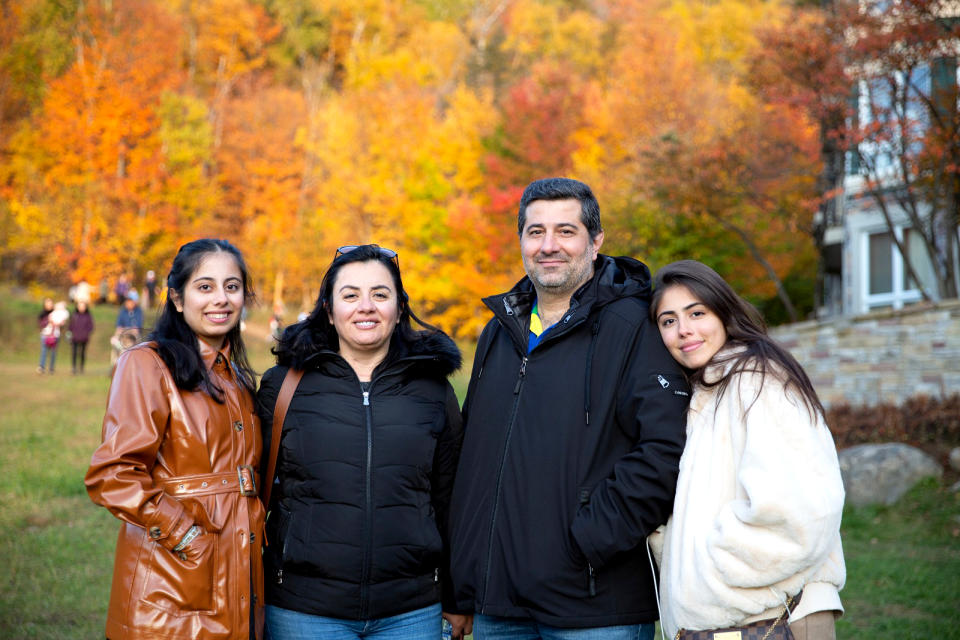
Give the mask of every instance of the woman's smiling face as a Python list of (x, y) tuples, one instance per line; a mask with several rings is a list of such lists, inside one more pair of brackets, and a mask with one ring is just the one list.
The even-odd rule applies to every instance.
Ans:
[(379, 260), (348, 263), (340, 269), (335, 281), (328, 311), (329, 317), (338, 335), (341, 354), (347, 353), (386, 351), (389, 347), (389, 342), (399, 318), (398, 296), (390, 271)]
[(227, 252), (212, 252), (202, 259), (185, 284), (182, 293), (174, 298), (175, 307), (183, 313), (185, 321), (199, 339), (215, 349), (221, 349), (228, 333), (239, 323), (245, 300), (245, 293), (242, 273), (234, 257)]
[(671, 285), (663, 293), (656, 311), (657, 323), (664, 343), (673, 358), (683, 366), (689, 369), (698, 369), (706, 365), (727, 342), (727, 332), (719, 317), (686, 287), (682, 285)]

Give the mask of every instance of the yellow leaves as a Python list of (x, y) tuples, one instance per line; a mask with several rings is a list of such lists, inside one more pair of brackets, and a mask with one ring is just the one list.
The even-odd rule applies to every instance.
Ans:
[(788, 7), (777, 0), (772, 1), (758, 0), (675, 0), (663, 14), (670, 24), (670, 29), (677, 33), (677, 45), (698, 63), (707, 66), (724, 75), (728, 74), (739, 75), (746, 71), (747, 66), (756, 52), (758, 44), (754, 31), (757, 25), (768, 24), (787, 15)]
[(42, 243), (44, 236), (48, 235), (50, 220), (46, 215), (42, 207), (32, 203), (12, 200), (7, 203), (12, 218), (21, 232), (10, 239), (12, 249), (32, 248)]
[(507, 32), (503, 47), (505, 51), (520, 58), (557, 60), (572, 64), (575, 69), (584, 72), (600, 68), (603, 61), (602, 37), (609, 27), (595, 15), (582, 10), (567, 10), (560, 2), (542, 2), (538, 0), (519, 0), (510, 7), (507, 19)]
[(454, 84), (457, 79), (463, 76), (466, 57), (471, 45), (455, 24), (445, 22), (431, 21), (417, 27), (411, 36), (409, 44), (411, 55), (414, 59), (424, 62), (430, 70), (429, 74), (420, 77), (421, 84), (436, 83), (441, 86), (445, 83)]
[(482, 159), (486, 151), (482, 144), (483, 138), (490, 134), (497, 122), (496, 113), (490, 93), (479, 94), (461, 85), (448, 96), (448, 104), (435, 134), (430, 137), (429, 149), (444, 174), (448, 176), (454, 188), (461, 193), (470, 193), (482, 189), (485, 177), (482, 171)]
[(185, 7), (185, 19), (189, 22), (187, 49), (196, 57), (191, 62), (210, 80), (235, 77), (261, 67), (264, 62), (264, 42), (277, 34), (269, 28), (268, 19), (259, 5), (243, 0), (182, 0)]

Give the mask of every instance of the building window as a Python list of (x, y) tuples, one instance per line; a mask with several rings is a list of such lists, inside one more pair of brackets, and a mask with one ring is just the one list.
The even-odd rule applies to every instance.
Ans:
[[(899, 309), (908, 304), (920, 301), (922, 297), (920, 289), (911, 277), (903, 259), (894, 241), (894, 235), (887, 230), (864, 234), (865, 278), (863, 312), (887, 308)], [(897, 227), (893, 231), (902, 242), (904, 250), (911, 262), (917, 277), (929, 291), (935, 290), (935, 279), (932, 265), (920, 234), (912, 231), (909, 227)]]
[(869, 234), (869, 245), (868, 249), (869, 255), (869, 282), (868, 295), (873, 296), (893, 293), (893, 248), (892, 234), (888, 232)]
[(912, 158), (922, 151), (923, 138), (930, 125), (930, 112), (934, 86), (929, 64), (920, 64), (907, 71), (894, 71), (859, 81), (854, 87), (852, 121), (865, 136), (856, 150), (848, 152), (846, 159), (847, 175), (864, 175), (879, 181), (902, 180), (900, 173), (900, 160), (904, 157)]

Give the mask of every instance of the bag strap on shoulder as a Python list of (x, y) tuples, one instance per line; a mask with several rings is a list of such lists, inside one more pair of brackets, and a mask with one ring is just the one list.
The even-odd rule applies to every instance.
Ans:
[(305, 371), (291, 368), (286, 373), (277, 398), (272, 421), (272, 433), (266, 474), (262, 481), (262, 499), (265, 509), (270, 510), (270, 497), (275, 475), (279, 447), (284, 421), (293, 396)]

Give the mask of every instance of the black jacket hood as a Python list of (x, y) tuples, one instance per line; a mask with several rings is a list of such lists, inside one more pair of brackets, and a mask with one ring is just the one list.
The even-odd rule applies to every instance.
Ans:
[[(571, 311), (584, 306), (588, 312), (593, 307), (600, 307), (619, 299), (633, 297), (649, 304), (651, 296), (651, 277), (649, 268), (643, 263), (633, 258), (625, 256), (614, 257), (600, 254), (594, 262), (594, 276), (575, 292), (571, 299)], [(516, 312), (523, 315), (528, 313), (537, 294), (530, 278), (525, 275), (509, 292), (484, 298), (484, 303), (498, 315), (506, 308), (512, 309), (506, 313)]]
[[(445, 377), (457, 371), (462, 364), (462, 356), (459, 349), (451, 338), (441, 331), (424, 330), (414, 333), (414, 339), (405, 339), (397, 332), (392, 336), (390, 350), (378, 369), (390, 366), (394, 363), (404, 360), (414, 360), (418, 370)], [(313, 333), (314, 351), (300, 362), (293, 361), (292, 366), (307, 369), (318, 366), (329, 360), (331, 356), (337, 356), (338, 347), (327, 343), (322, 334)], [(287, 361), (278, 364), (291, 366)]]
[[(408, 342), (401, 342), (397, 352), (397, 359), (413, 358), (424, 359), (424, 366), (445, 377), (450, 375), (459, 370), (462, 364), (462, 354), (452, 339), (442, 332), (438, 331), (425, 331), (419, 333), (416, 340)], [(392, 359), (388, 354), (388, 361)]]
[(651, 275), (648, 267), (643, 263), (633, 258), (625, 256), (612, 257), (601, 254), (594, 263), (595, 274), (593, 278), (574, 294), (574, 299), (588, 296), (594, 298), (594, 304), (602, 305), (616, 299), (628, 297), (636, 297), (649, 302), (651, 295)]

